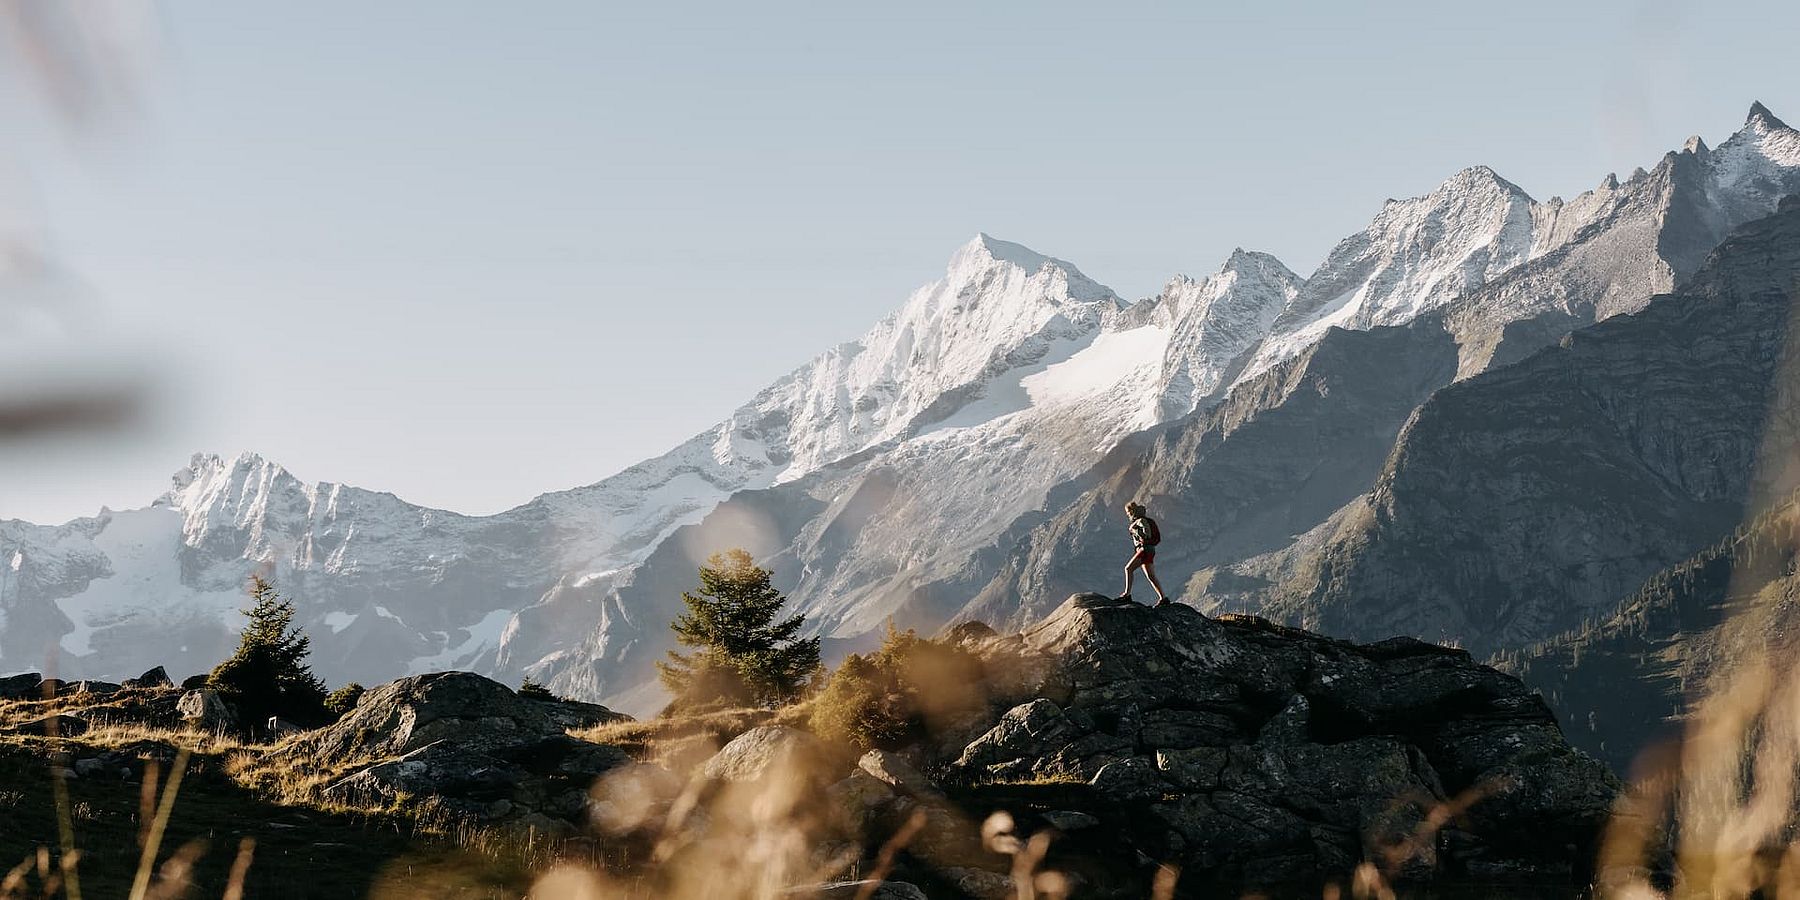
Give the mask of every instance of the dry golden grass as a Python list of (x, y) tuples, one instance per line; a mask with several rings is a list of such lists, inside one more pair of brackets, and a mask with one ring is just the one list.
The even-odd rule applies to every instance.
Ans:
[(159, 699), (171, 702), (181, 694), (179, 688), (137, 688), (120, 690), (110, 694), (66, 693), (51, 698), (32, 698), (0, 702), (0, 730), (14, 727), (52, 714), (76, 714), (87, 713), (91, 718), (104, 719), (108, 711), (121, 710), (129, 706)]
[(778, 711), (756, 708), (739, 708), (615, 723), (568, 731), (571, 736), (581, 740), (620, 747), (640, 761), (657, 763), (675, 771), (684, 772), (711, 755), (727, 742), (749, 730), (766, 724), (791, 724), (799, 720), (791, 707)]

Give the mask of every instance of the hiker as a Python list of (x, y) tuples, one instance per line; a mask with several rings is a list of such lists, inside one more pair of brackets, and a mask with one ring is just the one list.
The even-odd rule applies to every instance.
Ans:
[(1125, 591), (1118, 599), (1130, 601), (1134, 572), (1141, 567), (1147, 579), (1156, 591), (1158, 607), (1169, 605), (1171, 601), (1166, 596), (1154, 571), (1155, 548), (1160, 542), (1160, 531), (1155, 521), (1149, 517), (1145, 505), (1131, 500), (1124, 508), (1131, 521), (1129, 529), (1135, 551), (1125, 568)]

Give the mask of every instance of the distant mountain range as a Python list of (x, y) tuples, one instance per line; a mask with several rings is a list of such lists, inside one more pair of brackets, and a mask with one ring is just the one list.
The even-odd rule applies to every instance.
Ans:
[[(968, 617), (1018, 627), (1078, 590), (1107, 589), (1120, 579), (1123, 500), (1145, 499), (1163, 524), (1162, 578), (1202, 609), (1252, 611), (1366, 639), (1400, 631), (1486, 651), (1529, 647), (1604, 612), (1649, 576), (1717, 540), (1741, 520), (1769, 396), (1766, 359), (1727, 372), (1721, 354), (1748, 353), (1743, 321), (1710, 311), (1743, 304), (1760, 225), (1720, 245), (1800, 190), (1800, 134), (1756, 104), (1742, 129), (1713, 149), (1695, 138), (1654, 165), (1573, 198), (1538, 202), (1484, 166), (1463, 170), (1423, 197), (1389, 202), (1305, 279), (1269, 255), (1238, 250), (1211, 276), (1173, 278), (1157, 296), (1127, 302), (1068, 263), (983, 234), (954, 253), (945, 273), (858, 340), (832, 349), (761, 391), (715, 428), (612, 477), (482, 518), (423, 508), (378, 491), (300, 480), (259, 456), (198, 456), (151, 505), (52, 526), (0, 520), (0, 671), (49, 668), (69, 677), (126, 675), (159, 663), (199, 672), (227, 652), (248, 573), (261, 570), (297, 601), (328, 679), (375, 681), (455, 666), (514, 681), (528, 673), (567, 693), (641, 713), (661, 702), (651, 671), (698, 562), (715, 549), (742, 545), (768, 564), (812, 627), (841, 650), (889, 621), (928, 629)], [(1704, 405), (1706, 434), (1691, 437), (1677, 423)]]

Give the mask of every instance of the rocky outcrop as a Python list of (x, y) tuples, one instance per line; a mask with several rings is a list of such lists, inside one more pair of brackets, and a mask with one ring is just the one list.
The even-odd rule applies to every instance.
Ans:
[(177, 704), (177, 711), (188, 727), (211, 732), (228, 732), (237, 730), (240, 725), (237, 713), (218, 691), (210, 689), (196, 689), (183, 694)]
[(1603, 765), (1568, 745), (1544, 702), (1516, 679), (1474, 662), (1466, 652), (1402, 638), (1358, 646), (1242, 616), (1211, 620), (1184, 606), (1155, 609), (1089, 594), (1073, 597), (1023, 637), (1023, 649), (1049, 664), (1038, 697), (1008, 709), (949, 766), (950, 777), (964, 783), (1088, 783), (1093, 807), (1073, 810), (1127, 831), (1147, 858), (1179, 861), (1190, 874), (1229, 884), (1318, 879), (1347, 872), (1363, 861), (1396, 862), (1396, 874), (1407, 877), (1489, 877), (1501, 873), (1580, 877), (1619, 785)]
[(158, 665), (148, 670), (139, 676), (125, 680), (121, 686), (128, 688), (150, 688), (171, 687), (173, 683), (163, 666)]
[(0, 700), (33, 699), (42, 697), (41, 685), (43, 680), (41, 674), (36, 672), (28, 672), (0, 678)]
[(405, 678), (367, 690), (354, 709), (330, 726), (294, 737), (273, 752), (276, 763), (340, 773), (323, 791), (324, 798), (349, 805), (388, 805), (404, 798), (429, 802), (453, 813), (483, 822), (506, 824), (518, 830), (550, 835), (569, 834), (589, 816), (588, 788), (600, 777), (631, 762), (623, 750), (571, 738), (543, 702), (522, 697), (498, 682), (467, 672), (444, 672)]
[(603, 705), (583, 702), (559, 697), (552, 699), (531, 698), (552, 720), (565, 729), (581, 729), (631, 720), (632, 717), (615, 711)]
[(486, 677), (466, 672), (442, 672), (404, 678), (367, 690), (354, 709), (333, 724), (309, 736), (302, 743), (305, 750), (323, 762), (363, 757), (397, 757), (442, 740), (453, 740), (456, 745), (477, 752), (523, 744), (563, 734), (564, 730), (539, 704)]

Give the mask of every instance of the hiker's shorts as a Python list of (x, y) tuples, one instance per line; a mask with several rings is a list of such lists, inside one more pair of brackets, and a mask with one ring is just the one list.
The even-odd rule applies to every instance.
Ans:
[(1155, 549), (1147, 547), (1139, 548), (1129, 562), (1128, 567), (1153, 564), (1156, 553)]

